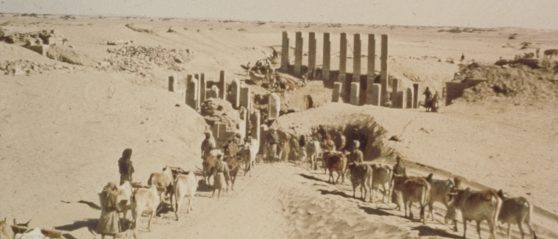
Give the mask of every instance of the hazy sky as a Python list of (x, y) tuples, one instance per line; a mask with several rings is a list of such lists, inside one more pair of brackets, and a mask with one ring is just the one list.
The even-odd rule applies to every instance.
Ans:
[(41, 13), (99, 15), (124, 15), (162, 17), (201, 18), (214, 18), (221, 19), (279, 21), (331, 22), (377, 24), (464, 26), (490, 27), (497, 26), (513, 26), (535, 28), (558, 29), (558, 0), (256, 0), (102, 0), (0, 0), (0, 12)]

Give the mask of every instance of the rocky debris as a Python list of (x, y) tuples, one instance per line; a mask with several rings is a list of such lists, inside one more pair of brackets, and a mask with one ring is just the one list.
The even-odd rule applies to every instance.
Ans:
[(178, 71), (182, 71), (185, 69), (182, 64), (189, 61), (191, 53), (189, 49), (169, 49), (159, 46), (155, 47), (131, 45), (126, 45), (119, 48), (108, 48), (107, 52), (111, 54), (111, 58), (106, 59), (102, 62), (98, 64), (97, 68), (104, 69), (113, 69), (119, 71), (125, 71), (135, 73), (144, 73), (145, 70), (151, 69), (155, 66), (168, 70)]
[(227, 131), (236, 131), (237, 126), (240, 121), (240, 117), (239, 112), (232, 107), (231, 103), (225, 100), (215, 98), (211, 98), (201, 104), (200, 108), (201, 108), (200, 112), (206, 121), (210, 126), (218, 123), (222, 123), (226, 125)]
[[(558, 65), (557, 61), (552, 63), (547, 60), (539, 61), (535, 59), (530, 60), (526, 63), (529, 58), (520, 58), (513, 60), (500, 60), (494, 65), (480, 65), (475, 63), (463, 67), (453, 80), (484, 80), (484, 81), (472, 87), (465, 90), (462, 99), (471, 102), (481, 101), (493, 96), (510, 97), (521, 100), (531, 100), (554, 101), (558, 96), (558, 75), (555, 70)], [(546, 64), (552, 65), (548, 67), (541, 67)], [(535, 60), (537, 65), (532, 65)]]
[(51, 64), (39, 63), (26, 60), (17, 60), (13, 61), (8, 61), (0, 62), (0, 72), (2, 72), (6, 75), (25, 75), (40, 74), (44, 72), (55, 70), (71, 70), (76, 69), (72, 66), (68, 66), (63, 64)]
[(130, 41), (124, 40), (110, 40), (106, 42), (106, 45), (112, 46), (121, 45), (126, 45), (135, 43), (132, 41), (134, 40), (128, 40)]
[(137, 32), (153, 34), (154, 32), (153, 28), (151, 26), (145, 25), (127, 24), (125, 26), (130, 29)]
[(54, 60), (56, 60), (67, 63), (77, 65), (85, 65), (86, 62), (85, 57), (83, 57), (79, 54), (73, 49), (69, 47), (54, 45), (49, 47), (47, 53), (46, 51), (46, 56)]

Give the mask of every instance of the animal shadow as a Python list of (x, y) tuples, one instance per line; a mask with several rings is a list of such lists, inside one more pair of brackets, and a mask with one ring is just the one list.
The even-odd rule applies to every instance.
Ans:
[(375, 208), (369, 207), (359, 206), (359, 208), (363, 210), (365, 212), (369, 214), (372, 214), (382, 216), (395, 216), (394, 214), (387, 212), (379, 208)]
[(320, 193), (323, 195), (335, 195), (340, 196), (345, 198), (349, 198), (353, 199), (352, 195), (349, 195), (342, 191), (334, 190), (332, 191), (323, 189), (319, 189)]
[(420, 233), (418, 235), (422, 237), (433, 237), (435, 236), (449, 238), (460, 238), (462, 237), (446, 232), (445, 230), (439, 229), (430, 228), (430, 227), (424, 225), (420, 225), (422, 226), (419, 226), (412, 228), (412, 230), (416, 230)]
[(83, 228), (88, 228), (89, 232), (94, 232), (96, 227), (98, 223), (98, 219), (89, 219), (76, 221), (72, 222), (74, 223), (53, 227), (57, 230), (68, 231), (74, 231)]
[(95, 203), (83, 200), (79, 200), (78, 203), (84, 204), (88, 206), (93, 209), (100, 210), (101, 210), (101, 207)]
[(320, 182), (327, 183), (329, 184), (330, 183), (326, 180), (321, 179), (314, 176), (301, 173), (299, 175), (304, 178)]
[(200, 192), (211, 192), (213, 191), (213, 187), (205, 182), (206, 181), (202, 179), (198, 181), (198, 186), (197, 191)]

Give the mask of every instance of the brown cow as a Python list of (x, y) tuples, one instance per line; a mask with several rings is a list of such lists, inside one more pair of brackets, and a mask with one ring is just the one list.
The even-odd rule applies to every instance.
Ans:
[(469, 188), (465, 189), (455, 189), (449, 194), (450, 198), (450, 201), (447, 213), (445, 218), (455, 218), (456, 210), (461, 210), (464, 231), (463, 238), (466, 238), (467, 221), (472, 220), (476, 221), (477, 231), (480, 239), (480, 225), (483, 220), (487, 220), (491, 234), (490, 238), (495, 239), (495, 227), (502, 204), (502, 200), (494, 190), (473, 191)]
[(509, 239), (510, 235), (510, 224), (517, 224), (521, 234), (521, 238), (523, 239), (525, 234), (522, 227), (523, 222), (527, 226), (533, 238), (537, 238), (536, 234), (531, 225), (531, 218), (533, 207), (524, 197), (519, 197), (511, 198), (505, 196), (502, 190), (498, 190), (498, 194), (503, 200), (498, 219), (500, 222), (508, 224), (507, 231), (507, 235)]
[[(346, 156), (342, 153), (338, 152), (332, 152), (328, 154), (326, 160), (325, 158), (326, 167), (329, 171), (329, 177), (328, 182), (335, 184), (339, 181), (340, 177), (342, 181), (342, 183), (344, 182), (346, 166), (347, 166), (347, 160)], [(337, 172), (338, 176), (336, 180), (334, 182), (333, 177), (333, 171)]]
[(161, 172), (152, 173), (148, 180), (148, 186), (154, 185), (158, 190), (161, 201), (166, 201), (165, 198), (170, 198), (170, 205), (173, 205), (173, 197), (174, 193), (173, 184), (173, 175), (171, 167), (165, 166)]
[(231, 190), (234, 190), (234, 184), (237, 176), (240, 169), (241, 164), (239, 156), (240, 148), (238, 144), (232, 141), (225, 146), (224, 155), (224, 160), (228, 166), (229, 178), (230, 178), (231, 186)]
[(405, 217), (409, 216), (410, 219), (413, 219), (412, 208), (412, 203), (415, 202), (419, 203), (420, 211), (420, 218), (424, 225), (425, 221), (425, 208), (428, 203), (430, 199), (430, 193), (431, 187), (426, 178), (420, 177), (413, 177), (401, 176), (403, 177), (396, 176), (394, 179), (394, 192), (398, 192), (401, 196), (403, 201), (404, 207)]
[[(383, 196), (382, 200), (385, 202), (386, 196), (389, 199), (391, 195), (390, 194), (392, 187), (392, 172), (391, 168), (387, 165), (379, 165), (373, 164), (371, 167), (373, 171), (372, 176), (372, 180), (370, 184), (370, 201), (373, 201), (373, 197), (375, 189), (379, 192), (379, 186), (381, 186), (383, 190), (382, 192)], [(387, 188), (385, 187), (387, 183)]]
[(353, 162), (348, 165), (348, 167), (350, 171), (351, 178), (351, 182), (353, 187), (353, 198), (356, 198), (355, 193), (356, 195), (356, 188), (360, 186), (361, 193), (361, 197), (363, 201), (366, 201), (366, 196), (368, 192), (368, 189), (369, 181), (371, 181), (372, 174), (372, 170), (370, 166), (366, 164), (356, 163)]

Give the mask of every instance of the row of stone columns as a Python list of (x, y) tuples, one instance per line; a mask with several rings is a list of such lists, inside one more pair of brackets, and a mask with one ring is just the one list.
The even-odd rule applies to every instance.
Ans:
[[(212, 89), (207, 87), (208, 83), (205, 79), (205, 73), (197, 74), (187, 74), (185, 81), (185, 103), (189, 106), (196, 110), (199, 110), (201, 103), (210, 98), (216, 98), (225, 99), (227, 94), (227, 89), (225, 81), (225, 75), (224, 71), (220, 71), (219, 80), (216, 87)], [(178, 84), (178, 76), (174, 74), (168, 77), (168, 90), (171, 92), (175, 92), (177, 89), (176, 85)]]
[[(388, 35), (381, 35), (380, 76), (380, 100), (374, 100), (374, 87), (376, 75), (375, 68), (376, 41), (374, 34), (368, 34), (367, 68), (366, 77), (367, 88), (362, 90), (359, 84), (359, 90), (351, 89), (354, 84), (346, 83), (347, 67), (347, 33), (340, 33), (339, 58), (339, 64), (337, 78), (336, 80), (343, 83), (338, 95), (333, 97), (336, 99), (347, 99), (355, 104), (369, 104), (378, 101), (378, 104), (383, 105), (387, 102), (388, 72)], [(323, 55), (321, 73), (321, 79), (327, 81), (331, 80), (331, 50), (330, 33), (323, 33)], [(353, 61), (352, 78), (350, 82), (360, 82), (361, 72), (361, 41), (360, 34), (353, 34)], [(292, 69), (292, 73), (297, 76), (302, 76), (303, 65), (303, 38), (301, 32), (295, 32), (295, 48), (294, 52), (295, 56), (294, 66)], [(308, 37), (309, 41), (307, 74), (312, 78), (315, 74), (317, 62), (316, 61), (316, 37), (314, 32), (309, 32)], [(289, 36), (285, 30), (282, 34), (281, 69), (290, 73), (289, 52)], [(351, 96), (344, 98), (345, 93), (354, 92), (360, 94), (361, 90), (365, 92), (365, 102), (360, 102), (360, 97)], [(349, 89), (343, 88), (348, 86)]]

